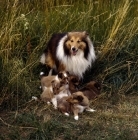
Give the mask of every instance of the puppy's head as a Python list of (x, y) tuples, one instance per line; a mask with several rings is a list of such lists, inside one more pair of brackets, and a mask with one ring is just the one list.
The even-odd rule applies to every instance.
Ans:
[(101, 89), (101, 83), (100, 83), (96, 81), (92, 81), (88, 83), (87, 82), (86, 87), (95, 91), (97, 95), (98, 94), (99, 96)]
[(84, 106), (85, 106), (89, 105), (89, 101), (87, 97), (82, 93), (84, 92), (78, 91), (72, 94), (73, 98), (74, 99), (78, 100), (78, 104)]
[(79, 104), (79, 101), (80, 103), (83, 99), (83, 97), (81, 96), (73, 97), (72, 95), (70, 96), (65, 100), (71, 104)]
[(61, 86), (60, 81), (56, 80), (54, 80), (50, 83), (52, 84), (53, 93), (54, 95), (58, 94)]
[(89, 34), (85, 31), (83, 32), (70, 32), (67, 34), (68, 38), (67, 36), (67, 41), (65, 42), (65, 46), (68, 48), (69, 52), (68, 51), (69, 54), (74, 56), (81, 52), (83, 49), (83, 52), (86, 48), (87, 47), (86, 38), (88, 35)]
[(68, 76), (69, 78), (69, 73), (66, 71), (62, 71), (58, 73), (58, 78), (60, 79), (60, 83), (63, 85), (67, 85), (66, 84), (68, 85), (69, 83)]
[(76, 92), (78, 89), (78, 87), (80, 83), (80, 81), (78, 77), (73, 75), (70, 75), (69, 78), (69, 86), (70, 92)]

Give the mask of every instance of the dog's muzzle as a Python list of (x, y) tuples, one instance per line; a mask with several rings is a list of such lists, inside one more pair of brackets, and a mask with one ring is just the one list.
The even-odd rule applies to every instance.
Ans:
[(72, 54), (75, 55), (76, 55), (76, 54), (78, 50), (77, 48), (73, 47), (71, 49)]

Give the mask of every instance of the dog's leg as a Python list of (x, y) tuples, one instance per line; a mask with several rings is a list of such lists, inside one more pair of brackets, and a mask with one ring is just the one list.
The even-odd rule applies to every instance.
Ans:
[(51, 76), (53, 71), (53, 69), (50, 69), (48, 76)]
[(54, 109), (57, 109), (57, 99), (56, 98), (52, 98), (52, 100), (51, 101), (54, 107)]
[(87, 106), (86, 111), (93, 112), (97, 111), (96, 110), (92, 109), (89, 107), (88, 108)]
[(74, 115), (74, 119), (77, 120), (79, 119), (78, 112), (79, 112), (78, 109), (74, 109), (76, 110), (73, 110)]

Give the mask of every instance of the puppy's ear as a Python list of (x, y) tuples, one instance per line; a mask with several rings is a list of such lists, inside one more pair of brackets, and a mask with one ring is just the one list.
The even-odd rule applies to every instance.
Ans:
[(97, 82), (93, 85), (99, 90), (101, 90), (101, 84), (98, 82)]
[(56, 81), (54, 80), (51, 81), (52, 87), (55, 87), (56, 85)]
[(78, 100), (73, 98), (74, 97), (70, 96), (65, 100), (68, 102), (72, 104), (77, 104), (78, 102)]
[(58, 73), (58, 78), (62, 79), (63, 77), (63, 73), (61, 72)]
[(72, 102), (73, 101), (73, 97), (72, 96), (68, 96), (66, 100), (68, 102)]
[(80, 102), (84, 101), (83, 100), (83, 97), (80, 95), (79, 95), (75, 98)]
[(66, 72), (69, 77), (70, 74), (67, 70)]

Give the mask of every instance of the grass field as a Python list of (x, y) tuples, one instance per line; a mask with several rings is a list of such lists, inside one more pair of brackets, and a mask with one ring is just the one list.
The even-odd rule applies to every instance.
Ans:
[[(138, 140), (138, 9), (138, 0), (122, 0), (118, 1), (112, 0), (84, 0), (80, 1), (66, 0), (18, 0), (4, 1), (0, 0), (0, 133), (0, 139), (5, 140), (13, 140), (17, 139), (26, 140), (64, 140), (102, 140)], [(97, 56), (97, 59), (92, 69), (88, 70), (84, 77), (83, 84), (94, 79), (99, 80), (102, 84), (102, 93), (98, 99), (92, 101), (90, 106), (97, 110), (95, 113), (84, 112), (80, 117), (80, 121), (75, 121), (72, 116), (68, 117), (64, 116), (50, 107), (42, 103), (31, 101), (32, 95), (39, 96), (41, 92), (39, 88), (40, 83), (39, 74), (41, 67), (39, 60), (41, 54), (44, 49), (44, 45), (49, 39), (54, 32), (62, 32), (75, 31), (87, 31), (93, 41)]]

